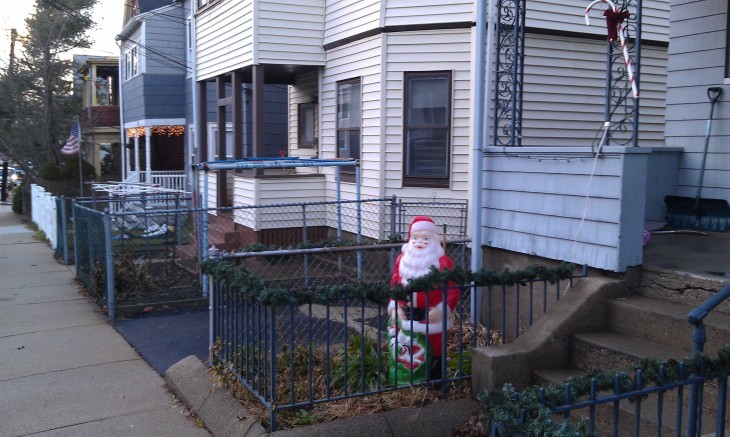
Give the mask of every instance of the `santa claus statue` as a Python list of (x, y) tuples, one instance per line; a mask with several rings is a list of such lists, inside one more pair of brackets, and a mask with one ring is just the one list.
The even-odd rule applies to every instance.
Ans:
[[(441, 374), (443, 323), (446, 317), (446, 331), (454, 327), (451, 314), (459, 300), (459, 290), (456, 284), (449, 283), (446, 293), (439, 284), (429, 292), (419, 291), (412, 294), (410, 302), (390, 300), (388, 308), (389, 317), (389, 346), (391, 361), (388, 380), (399, 385), (426, 381), (429, 376), (433, 379)], [(406, 286), (410, 280), (429, 274), (433, 265), (440, 270), (453, 269), (453, 262), (445, 253), (440, 243), (438, 227), (430, 217), (416, 215), (409, 226), (408, 240), (395, 262), (391, 286), (399, 285)]]

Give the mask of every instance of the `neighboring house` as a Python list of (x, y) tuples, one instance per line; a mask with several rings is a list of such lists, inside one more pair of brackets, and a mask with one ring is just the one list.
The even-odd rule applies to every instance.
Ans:
[[(360, 159), (362, 197), (470, 199), (473, 186), (472, 162), (476, 157), (472, 143), (474, 81), (476, 1), (414, 3), (406, 0), (313, 0), (294, 2), (251, 0), (196, 1), (196, 79), (202, 93), (210, 82), (231, 83), (234, 91), (218, 91), (218, 105), (232, 107), (233, 120), (240, 119), (242, 111), (236, 111), (240, 83), (252, 82), (253, 144), (266, 130), (262, 120), (267, 107), (259, 97), (265, 84), (289, 84), (289, 155), (324, 158), (351, 157)], [(501, 126), (485, 145), (524, 146), (485, 150), (484, 197), (484, 245), (616, 270), (640, 263), (640, 236), (643, 223), (646, 186), (641, 186), (633, 203), (627, 203), (625, 184), (617, 183), (607, 205), (619, 212), (611, 217), (585, 217), (582, 212), (589, 179), (584, 168), (577, 170), (540, 165), (539, 154), (550, 153), (545, 162), (569, 158), (590, 164), (591, 146), (596, 146), (605, 119), (606, 29), (601, 17), (605, 4), (599, 4), (593, 14), (594, 26), (586, 27), (583, 14), (588, 1), (526, 1), (524, 76), (519, 108), (519, 135), (504, 142)], [(236, 205), (336, 199), (335, 169), (323, 167), (315, 172), (299, 170), (293, 175), (267, 169), (254, 176), (224, 171), (209, 175), (209, 204), (227, 204), (220, 192), (232, 186)], [(668, 1), (643, 1), (643, 20), (639, 147), (663, 147), (668, 20)], [(549, 196), (551, 171), (568, 175), (563, 181), (573, 192)], [(617, 169), (621, 182), (624, 171), (647, 167), (646, 159), (624, 163), (628, 152), (605, 162), (621, 162)], [(343, 198), (353, 199), (356, 191), (353, 169), (342, 169)], [(387, 230), (375, 220), (364, 228), (367, 237), (386, 237)], [(592, 240), (573, 234), (585, 224), (586, 233), (599, 236)], [(518, 2), (503, 2), (502, 16), (508, 15)], [(264, 147), (255, 147), (252, 156), (272, 156)], [(236, 159), (245, 156), (241, 147), (234, 146)], [(233, 124), (234, 145), (242, 137)], [(617, 132), (609, 146), (624, 141)], [(638, 223), (621, 224), (626, 215)], [(627, 241), (638, 233), (638, 246)], [(604, 181), (597, 177), (598, 193)], [(505, 38), (502, 48), (512, 44)], [(570, 172), (582, 174), (575, 180)]]
[(78, 63), (76, 83), (80, 85), (82, 106), (82, 110), (80, 118), (81, 129), (86, 155), (86, 160), (94, 166), (97, 177), (101, 179), (116, 179), (120, 177), (119, 171), (120, 141), (119, 127), (118, 84), (119, 79), (118, 60), (116, 56), (85, 56), (74, 58)]
[[(189, 192), (192, 188), (190, 165), (200, 154), (195, 142), (193, 67), (194, 60), (193, 23), (190, 0), (141, 0), (127, 4), (125, 11), (124, 26), (117, 39), (121, 41), (122, 97), (123, 118), (128, 140), (125, 179), (130, 182), (149, 182), (169, 188), (182, 189)], [(267, 121), (269, 128), (264, 140), (270, 149), (286, 151), (286, 104), (287, 92), (286, 87), (271, 85), (266, 87)], [(215, 84), (211, 83), (203, 94), (207, 118), (214, 119), (219, 112), (215, 97)], [(234, 156), (231, 143), (232, 124), (228, 122), (225, 130), (227, 150), (221, 154), (209, 153), (204, 160), (229, 159)], [(243, 141), (251, 144), (250, 113), (242, 120)], [(208, 124), (204, 130), (207, 139), (217, 140), (217, 124)], [(250, 90), (246, 93), (244, 84), (243, 111), (250, 103)], [(230, 108), (221, 116), (230, 119)], [(215, 150), (215, 142), (208, 150)], [(222, 86), (230, 88), (230, 83)]]
[(130, 182), (145, 182), (157, 184), (165, 188), (186, 189), (185, 164), (186, 107), (185, 82), (189, 67), (186, 62), (186, 30), (185, 21), (188, 14), (182, 4), (158, 0), (140, 0), (131, 3), (126, 7), (123, 28), (117, 37), (120, 42), (121, 96), (120, 104), (127, 147), (124, 156), (124, 180)]

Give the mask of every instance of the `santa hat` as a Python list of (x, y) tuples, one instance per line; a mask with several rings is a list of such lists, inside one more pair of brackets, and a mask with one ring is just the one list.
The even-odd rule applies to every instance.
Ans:
[(413, 232), (426, 231), (438, 235), (439, 231), (438, 227), (430, 217), (424, 216), (415, 216), (412, 221), (409, 228), (408, 235), (408, 239), (410, 239)]

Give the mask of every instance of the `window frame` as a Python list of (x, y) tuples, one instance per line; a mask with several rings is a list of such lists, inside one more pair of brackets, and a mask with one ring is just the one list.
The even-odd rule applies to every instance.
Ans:
[[(344, 80), (336, 82), (335, 122), (335, 150), (337, 158), (341, 158), (339, 144), (340, 132), (346, 132), (348, 133), (357, 131), (359, 140), (358, 149), (358, 155), (355, 159), (361, 160), (362, 150), (362, 81), (361, 77)], [(356, 128), (350, 127), (344, 128), (340, 128), (339, 124), (340, 120), (340, 87), (347, 85), (354, 85), (357, 84), (359, 91), (359, 122)], [(355, 166), (344, 166), (340, 168), (342, 181), (349, 182), (355, 182)], [(351, 155), (344, 158), (353, 158)]]
[[(297, 106), (297, 142), (298, 148), (305, 149), (312, 149), (316, 148), (315, 115), (315, 103), (311, 102), (299, 103)], [(305, 125), (306, 120), (304, 115), (305, 111), (311, 111), (311, 119), (309, 122), (309, 126)], [(311, 134), (311, 138), (304, 138), (307, 134), (305, 129), (309, 127)]]
[(137, 76), (141, 73), (139, 51), (137, 44), (129, 47), (129, 49), (125, 51), (124, 55), (125, 67), (125, 82)]
[[(451, 159), (453, 118), (453, 72), (448, 70), (430, 71), (404, 72), (403, 81), (403, 103), (402, 166), (403, 187), (449, 188), (451, 177)], [(446, 125), (410, 125), (409, 114), (410, 101), (409, 82), (410, 78), (445, 78), (447, 83), (447, 90)], [(417, 129), (446, 129), (445, 162), (446, 176), (408, 176), (409, 149), (408, 144), (409, 131)]]

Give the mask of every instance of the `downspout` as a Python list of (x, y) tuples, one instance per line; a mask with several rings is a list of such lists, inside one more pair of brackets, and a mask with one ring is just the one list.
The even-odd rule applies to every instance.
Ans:
[[(196, 16), (193, 10), (195, 6), (191, 2), (191, 41), (193, 46), (191, 49), (191, 57), (192, 75), (191, 75), (193, 126), (193, 138), (191, 162), (196, 163), (204, 162), (205, 157), (199, 157), (199, 149), (201, 127), (199, 126), (198, 109), (199, 99), (197, 83), (197, 43)], [(199, 173), (189, 169), (191, 178), (197, 178)], [(191, 179), (188, 185), (198, 186)], [(193, 196), (200, 194), (193, 189)]]
[(120, 146), (121, 168), (121, 179), (122, 181), (126, 180), (127, 175), (126, 148), (126, 130), (124, 127), (123, 94), (122, 88), (123, 78), (122, 62), (123, 60), (123, 42), (120, 41), (119, 50), (120, 53), (118, 59), (118, 96), (119, 116), (120, 122), (119, 126), (120, 134)]
[[(491, 73), (493, 32), (492, 19), (495, 8), (495, 0), (482, 0), (477, 0), (476, 16), (475, 71), (474, 115), (472, 135), (473, 140), (472, 159), (472, 173), (473, 177), (471, 217), (472, 233), (471, 270), (476, 271), (482, 269), (482, 230), (481, 226), (483, 181), (483, 146), (485, 142), (487, 125), (486, 120), (487, 109), (489, 105), (489, 98), (486, 93), (487, 84), (491, 82)], [(471, 305), (470, 309), (472, 320), (481, 321), (481, 290), (472, 287)], [(489, 21), (487, 17), (487, 1), (489, 5)]]

